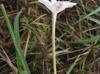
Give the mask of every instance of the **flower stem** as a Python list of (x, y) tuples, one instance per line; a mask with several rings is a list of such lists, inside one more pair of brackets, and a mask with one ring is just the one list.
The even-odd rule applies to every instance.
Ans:
[(57, 74), (56, 67), (56, 54), (55, 51), (56, 53), (55, 44), (56, 44), (55, 40), (56, 38), (55, 37), (56, 33), (55, 28), (56, 30), (56, 19), (57, 15), (53, 14), (52, 15), (52, 45), (53, 51), (52, 49), (53, 57), (53, 66), (54, 74)]

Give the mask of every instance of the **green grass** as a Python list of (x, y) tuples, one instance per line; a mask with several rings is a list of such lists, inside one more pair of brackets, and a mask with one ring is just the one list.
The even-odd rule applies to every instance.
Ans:
[(3, 15), (4, 15), (4, 18), (6, 22), (7, 26), (12, 38), (16, 49), (16, 60), (18, 68), (18, 72), (21, 74), (30, 74), (30, 72), (28, 66), (28, 65), (22, 51), (21, 44), (19, 43), (21, 43), (20, 39), (19, 30), (19, 19), (21, 12), (19, 12), (15, 18), (14, 25), (14, 30), (12, 26), (13, 26), (10, 21), (6, 12), (5, 8), (3, 4), (0, 5)]
[[(60, 14), (59, 14), (57, 19), (56, 36), (56, 53), (59, 52), (61, 53), (59, 54), (57, 54), (57, 70), (58, 74), (86, 74), (93, 73), (97, 74), (99, 69), (98, 65), (100, 60), (99, 52), (100, 52), (100, 5), (100, 0), (92, 0), (94, 1), (88, 0), (90, 1), (84, 0), (74, 0), (72, 1), (77, 2), (77, 6), (76, 6), (70, 10), (71, 9), (67, 9)], [(8, 18), (8, 14), (6, 13), (5, 9), (1, 4), (1, 10), (3, 13), (4, 18), (5, 20), (5, 24), (3, 23), (4, 26), (6, 24), (10, 34), (10, 37), (5, 37), (0, 36), (0, 41), (1, 43), (4, 39), (5, 41), (5, 42), (3, 42), (0, 46), (4, 47), (5, 50), (11, 60), (12, 59), (11, 55), (17, 61), (14, 61), (15, 66), (17, 66), (18, 71), (19, 69), (20, 74), (28, 74), (28, 72), (34, 74), (53, 74), (52, 57), (52, 46), (51, 39), (52, 41), (51, 34), (52, 27), (51, 18), (51, 14), (48, 10), (46, 11), (44, 6), (40, 6), (38, 2), (36, 1), (30, 1), (30, 2), (26, 0), (26, 2), (22, 1), (18, 3), (20, 4), (22, 2), (21, 6), (26, 8), (22, 11), (16, 12), (17, 14), (13, 21)], [(11, 36), (13, 42), (15, 46), (15, 49), (9, 44), (7, 47), (6, 45), (6, 38), (8, 42), (10, 39)], [(9, 73), (9, 71), (12, 71), (6, 66), (2, 66), (0, 61), (0, 73), (2, 74), (1, 71), (3, 69), (7, 68), (7, 72), (5, 70), (5, 73)], [(12, 51), (11, 48), (15, 50), (16, 51), (12, 54), (11, 51)], [(1, 35), (2, 28), (1, 26), (0, 29), (0, 33)], [(27, 8), (22, 4), (24, 4), (24, 2), (27, 7)], [(16, 57), (12, 55), (15, 54), (16, 52)], [(6, 32), (5, 28), (3, 31)], [(5, 44), (5, 46), (2, 45), (3, 44)], [(10, 49), (8, 50), (6, 51), (6, 49)], [(8, 48), (9, 45), (10, 48)], [(13, 22), (15, 23), (10, 23)], [(30, 33), (31, 30), (31, 35)]]

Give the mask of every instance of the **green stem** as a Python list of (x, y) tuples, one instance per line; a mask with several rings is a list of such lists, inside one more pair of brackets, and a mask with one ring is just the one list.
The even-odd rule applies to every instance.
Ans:
[(57, 74), (56, 65), (56, 55), (55, 51), (56, 52), (55, 46), (56, 42), (55, 41), (56, 37), (55, 39), (56, 34), (56, 30), (55, 32), (56, 26), (56, 19), (57, 15), (53, 14), (52, 15), (52, 43), (53, 51), (52, 49), (53, 55), (53, 66), (54, 74)]

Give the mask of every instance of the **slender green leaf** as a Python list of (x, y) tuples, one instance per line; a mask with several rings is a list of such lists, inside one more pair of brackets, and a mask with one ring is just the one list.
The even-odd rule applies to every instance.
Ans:
[(88, 17), (87, 19), (91, 21), (95, 22), (95, 23), (100, 25), (100, 20), (96, 19), (92, 17)]
[(79, 57), (77, 57), (73, 64), (72, 64), (66, 72), (66, 74), (71, 74), (71, 72), (79, 60)]
[(91, 36), (90, 38), (84, 39), (80, 39), (73, 41), (72, 41), (68, 43), (75, 44), (84, 44), (96, 41), (100, 41), (100, 35), (96, 35), (98, 36)]
[(14, 33), (16, 37), (17, 40), (15, 41), (19, 42), (19, 46), (21, 42), (20, 38), (20, 36), (19, 32), (20, 34), (19, 28), (19, 24), (20, 14), (23, 12), (21, 11), (19, 12), (18, 12), (15, 18), (14, 23)]
[(16, 48), (16, 52), (18, 57), (17, 57), (19, 60), (16, 59), (17, 62), (20, 62), (21, 66), (21, 70), (25, 72), (23, 73), (19, 71), (20, 73), (21, 74), (31, 74), (29, 69), (28, 66), (28, 65), (25, 59), (20, 46), (19, 45), (15, 35), (14, 31), (12, 27), (12, 25), (9, 19), (4, 6), (2, 3), (0, 6), (3, 14), (4, 16), (5, 21), (7, 25), (9, 31), (14, 42), (15, 48)]
[(84, 16), (78, 21), (74, 24), (76, 24), (82, 21), (95, 14), (99, 12), (100, 12), (100, 7), (96, 9), (88, 14)]

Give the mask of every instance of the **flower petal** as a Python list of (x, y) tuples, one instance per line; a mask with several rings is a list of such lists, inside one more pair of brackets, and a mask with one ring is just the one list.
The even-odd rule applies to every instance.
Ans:
[(53, 3), (57, 2), (57, 0), (51, 0), (51, 3)]
[(57, 14), (62, 11), (66, 8), (70, 8), (76, 5), (76, 3), (71, 2), (67, 1), (63, 1), (51, 0), (52, 1), (46, 0), (39, 0), (39, 2), (45, 5), (53, 14)]
[(76, 3), (67, 1), (61, 1), (63, 2), (63, 6), (66, 8), (70, 8), (76, 5)]
[(48, 0), (38, 0), (39, 2), (43, 4), (50, 10), (52, 9), (51, 4), (52, 3)]
[(58, 13), (62, 11), (67, 8), (70, 8), (76, 5), (77, 4), (72, 2), (66, 1), (58, 1), (54, 3), (53, 2), (52, 9), (53, 13)]

